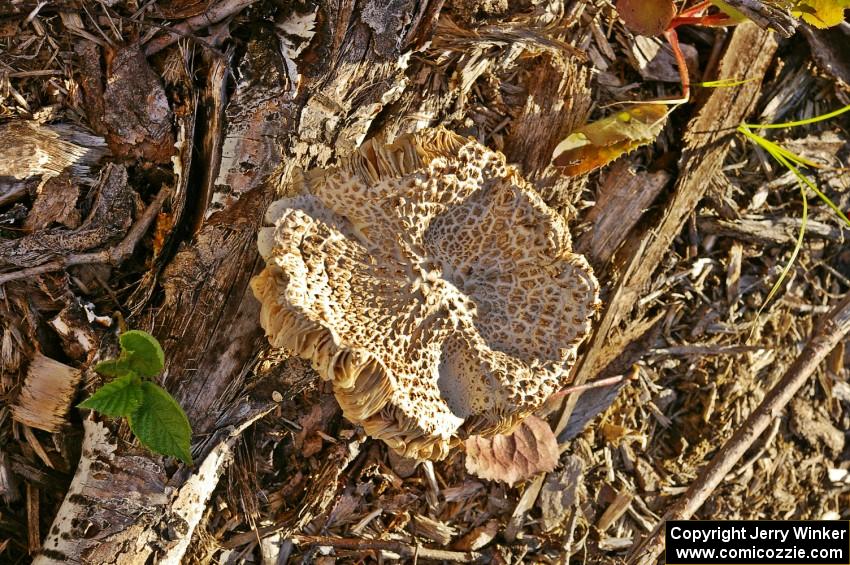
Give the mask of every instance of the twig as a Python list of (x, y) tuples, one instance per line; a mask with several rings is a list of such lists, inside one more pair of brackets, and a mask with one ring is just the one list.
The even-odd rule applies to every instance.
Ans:
[(790, 14), (788, 10), (756, 0), (725, 0), (729, 5), (738, 10), (763, 29), (772, 29), (780, 33), (785, 37), (791, 37), (794, 33), (799, 22)]
[(190, 34), (198, 30), (217, 23), (237, 13), (258, 0), (222, 0), (209, 8), (203, 13), (186, 20), (182, 23), (173, 27), (167, 34), (151, 41), (145, 48), (145, 55), (150, 56), (158, 52), (176, 42), (182, 34)]
[(7, 273), (0, 274), (0, 287), (8, 282), (27, 278), (79, 265), (105, 263), (117, 266), (129, 257), (133, 252), (138, 242), (148, 229), (171, 192), (171, 188), (163, 188), (157, 195), (138, 220), (130, 229), (122, 240), (112, 248), (93, 252), (76, 254), (61, 258), (39, 265)]
[[(615, 376), (601, 379), (588, 383), (567, 387), (553, 394), (550, 398), (556, 398), (570, 394), (574, 394), (597, 388), (612, 386), (623, 381), (626, 376), (624, 375), (617, 375)], [(635, 376), (633, 372), (628, 375), (629, 381)]]
[(470, 551), (454, 551), (429, 548), (418, 545), (413, 545), (398, 541), (339, 538), (333, 537), (295, 535), (290, 538), (297, 545), (313, 545), (331, 547), (353, 551), (366, 551), (370, 550), (389, 551), (397, 554), (404, 558), (418, 558), (442, 561), (448, 561), (464, 563), (473, 563), (479, 561), (482, 557), (481, 553)]
[(771, 389), (756, 409), (703, 469), (684, 495), (666, 512), (650, 536), (632, 548), (626, 561), (630, 564), (653, 564), (665, 548), (664, 527), (667, 520), (689, 519), (702, 505), (755, 441), (775, 418), (779, 417), (784, 408), (823, 360), (850, 332), (850, 291), (846, 297), (827, 315), (821, 320), (807, 345), (779, 382)]

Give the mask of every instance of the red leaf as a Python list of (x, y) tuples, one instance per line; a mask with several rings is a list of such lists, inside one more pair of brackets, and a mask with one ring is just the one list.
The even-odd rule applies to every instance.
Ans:
[(520, 480), (524, 480), (540, 472), (548, 472), (554, 470), (560, 457), (557, 441), (548, 423), (534, 416), (529, 416), (514, 429), (511, 434), (489, 437), (471, 436), (465, 441), (466, 453), (466, 468), (468, 472), (484, 479), (501, 481), (511, 485)]
[(675, 14), (675, 8), (672, 0), (617, 0), (616, 7), (619, 14), (628, 28), (635, 33), (646, 36), (659, 35), (668, 28)]

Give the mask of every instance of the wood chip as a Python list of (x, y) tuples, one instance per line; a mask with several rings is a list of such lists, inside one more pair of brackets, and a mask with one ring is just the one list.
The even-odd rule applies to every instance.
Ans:
[(596, 527), (603, 533), (626, 512), (632, 501), (634, 494), (627, 492), (618, 491), (615, 498), (607, 507), (596, 523)]
[(538, 504), (542, 513), (543, 527), (544, 531), (550, 531), (563, 524), (567, 517), (571, 508), (578, 502), (578, 491), (581, 481), (584, 465), (581, 459), (575, 456), (564, 457), (563, 468), (558, 472), (549, 474), (543, 486), (538, 499)]
[(411, 532), (415, 535), (427, 538), (442, 545), (450, 545), (452, 538), (458, 534), (457, 529), (450, 526), (440, 521), (418, 514), (414, 514), (410, 526)]
[(498, 533), (500, 528), (500, 524), (498, 520), (490, 520), (483, 525), (474, 528), (460, 539), (453, 545), (453, 549), (461, 551), (476, 551), (486, 546), (495, 538)]
[(28, 369), (23, 388), (17, 401), (11, 408), (13, 419), (28, 426), (50, 432), (58, 432), (66, 422), (66, 416), (82, 376), (79, 370), (47, 357), (40, 353), (36, 353)]

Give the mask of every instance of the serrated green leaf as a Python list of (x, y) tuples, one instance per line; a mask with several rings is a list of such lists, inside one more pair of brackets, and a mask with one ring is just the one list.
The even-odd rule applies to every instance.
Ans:
[(190, 449), (191, 433), (191, 427), (183, 410), (168, 392), (152, 382), (146, 381), (141, 383), (143, 398), (142, 402), (128, 420), (131, 429), (141, 443), (153, 451), (165, 455), (173, 456), (188, 464), (192, 462)]
[(138, 377), (131, 375), (125, 375), (104, 385), (90, 397), (79, 405), (79, 407), (93, 410), (110, 417), (130, 416), (143, 402), (143, 389)]
[(122, 357), (126, 362), (129, 369), (142, 376), (151, 377), (158, 375), (164, 369), (164, 353), (158, 341), (151, 335), (146, 332), (138, 330), (132, 330), (121, 334), (120, 339), (120, 344), (123, 351)]
[(103, 361), (94, 366), (94, 370), (97, 372), (107, 376), (118, 377), (126, 375), (129, 371), (129, 367), (124, 359), (118, 358), (120, 359), (111, 359)]

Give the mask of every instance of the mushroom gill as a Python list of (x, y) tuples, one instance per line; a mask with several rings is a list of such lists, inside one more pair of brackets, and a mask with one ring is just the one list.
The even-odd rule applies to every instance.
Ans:
[(287, 348), (310, 360), (323, 379), (330, 380), (344, 415), (403, 456), (442, 460), (452, 447), (471, 434), (489, 435), (506, 431), (566, 385), (578, 346), (590, 330), (590, 317), (598, 300), (598, 285), (585, 258), (571, 252), (570, 235), (562, 218), (549, 208), (501, 154), (439, 127), (403, 137), (386, 146), (370, 140), (337, 167), (313, 170), (298, 177), (300, 195), (271, 204), (258, 243), (267, 266), (250, 284), (261, 304), (261, 322), (272, 345)]

